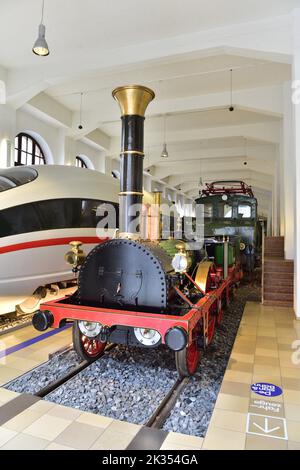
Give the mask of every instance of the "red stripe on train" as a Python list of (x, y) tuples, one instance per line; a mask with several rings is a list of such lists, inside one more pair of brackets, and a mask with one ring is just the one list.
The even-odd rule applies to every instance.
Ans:
[(36, 240), (7, 246), (3, 247), (0, 247), (0, 254), (29, 249), (44, 247), (61, 245), (65, 245), (70, 243), (70, 242), (75, 240), (79, 240), (83, 243), (88, 244), (97, 244), (108, 240), (108, 238), (89, 237), (85, 236), (86, 237), (71, 237), (57, 238), (41, 240)]

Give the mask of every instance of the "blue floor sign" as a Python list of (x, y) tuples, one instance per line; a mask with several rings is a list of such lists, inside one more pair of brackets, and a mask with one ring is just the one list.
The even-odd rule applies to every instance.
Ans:
[(282, 394), (282, 389), (279, 387), (271, 383), (258, 382), (251, 385), (251, 389), (254, 393), (268, 397), (274, 397), (278, 396)]

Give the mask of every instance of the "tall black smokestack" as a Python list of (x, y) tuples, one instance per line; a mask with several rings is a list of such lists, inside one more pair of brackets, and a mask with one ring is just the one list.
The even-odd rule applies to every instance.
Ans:
[(130, 209), (133, 205), (137, 208), (141, 208), (143, 193), (144, 126), (144, 114), (149, 103), (154, 99), (155, 95), (153, 91), (146, 87), (138, 85), (130, 85), (117, 88), (112, 92), (113, 97), (119, 104), (121, 110), (122, 128), (121, 151), (121, 174), (119, 199), (120, 201), (120, 236), (130, 237), (138, 235), (138, 231), (134, 230), (132, 222), (139, 214), (134, 213), (130, 216)]

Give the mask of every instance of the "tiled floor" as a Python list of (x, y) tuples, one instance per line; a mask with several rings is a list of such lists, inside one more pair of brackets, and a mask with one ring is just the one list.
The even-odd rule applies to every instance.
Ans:
[[(167, 450), (236, 449), (300, 449), (300, 322), (295, 320), (291, 309), (267, 307), (250, 302), (247, 304), (206, 436), (202, 438), (157, 430), (149, 430), (144, 427), (68, 408), (41, 400), (28, 406), (23, 407), (23, 411), (4, 422), (0, 428), (0, 449), (7, 449), (105, 449), (148, 448)], [(27, 354), (20, 353), (20, 358), (30, 362), (10, 361), (7, 367), (11, 370), (17, 363), (19, 372), (33, 361), (46, 360), (49, 350), (45, 340), (42, 348), (40, 343)], [(283, 388), (283, 395), (265, 398), (250, 391), (253, 382), (269, 382)], [(59, 338), (53, 337), (49, 339), (50, 348), (56, 349), (69, 339), (70, 331), (60, 333)], [(0, 388), (0, 405), (10, 407), (10, 402), (19, 395)], [(282, 430), (278, 423), (284, 428), (284, 419), (286, 423), (287, 438), (278, 438)], [(247, 422), (251, 432), (261, 426), (260, 435), (247, 432)], [(25, 400), (21, 394), (19, 400)], [(13, 336), (9, 341), (13, 344)]]
[[(203, 445), (203, 449), (287, 449), (299, 447), (300, 443), (300, 321), (296, 321), (292, 310), (287, 308), (280, 308), (263, 306), (257, 303), (249, 302), (246, 306), (238, 333), (206, 436)], [(264, 397), (251, 392), (250, 385), (256, 382), (265, 382), (275, 384), (283, 389), (283, 394), (276, 397)], [(268, 416), (286, 419), (287, 435), (289, 439), (279, 439), (273, 436), (277, 432), (270, 432), (272, 419)], [(258, 421), (255, 428), (262, 435), (246, 433), (248, 413), (264, 416), (253, 417)], [(265, 421), (267, 415), (267, 426), (261, 425)], [(275, 420), (276, 425), (282, 422)], [(256, 428), (260, 424), (262, 429)]]
[[(37, 366), (43, 362), (47, 361), (50, 354), (71, 343), (71, 330), (69, 329), (60, 332), (57, 334), (5, 356), (0, 359), (0, 386)], [(30, 339), (35, 338), (41, 335), (41, 333), (35, 330), (31, 325), (1, 336), (0, 339), (0, 353), (7, 349), (25, 342)]]

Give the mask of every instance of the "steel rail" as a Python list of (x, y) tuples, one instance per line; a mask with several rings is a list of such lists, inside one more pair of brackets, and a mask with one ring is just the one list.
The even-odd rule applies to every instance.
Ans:
[(171, 388), (165, 396), (148, 421), (145, 426), (157, 429), (163, 428), (162, 427), (176, 403), (177, 399), (187, 385), (190, 379), (188, 376), (183, 378), (179, 378)]

